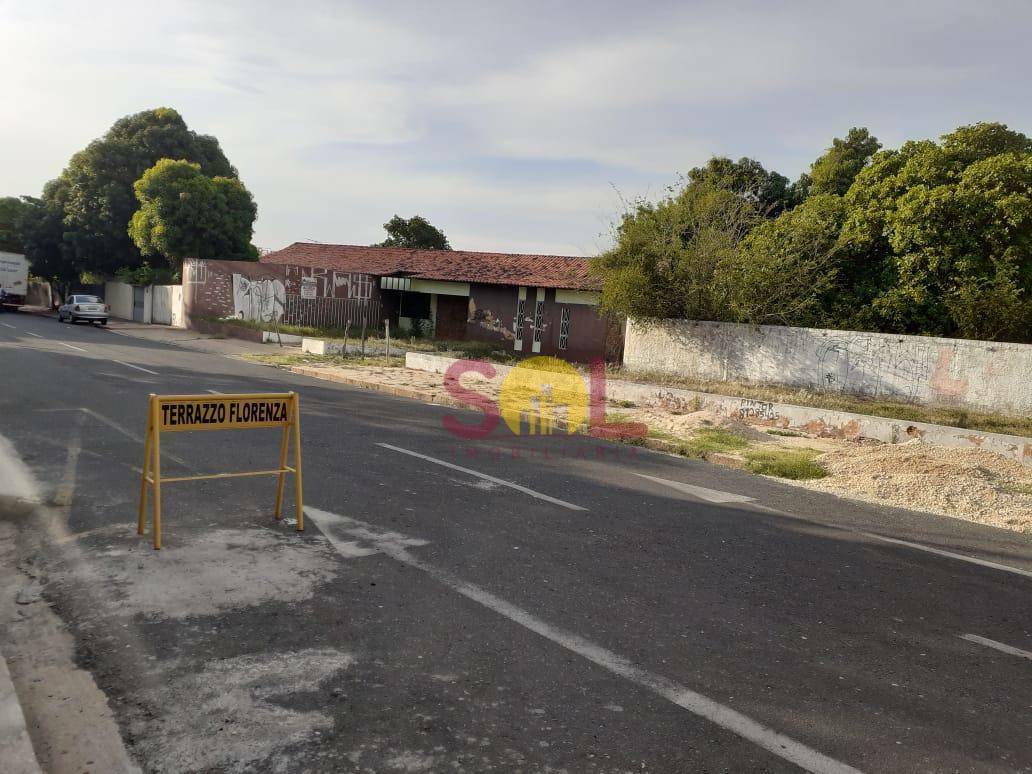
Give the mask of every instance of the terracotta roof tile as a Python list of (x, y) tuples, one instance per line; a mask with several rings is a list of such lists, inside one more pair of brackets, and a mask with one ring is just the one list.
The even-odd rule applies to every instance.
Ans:
[(589, 258), (578, 257), (397, 248), (390, 248), (296, 242), (288, 247), (261, 257), (261, 262), (333, 269), (340, 271), (369, 273), (380, 276), (398, 274), (422, 279), (589, 290), (600, 290), (600, 282), (589, 273)]

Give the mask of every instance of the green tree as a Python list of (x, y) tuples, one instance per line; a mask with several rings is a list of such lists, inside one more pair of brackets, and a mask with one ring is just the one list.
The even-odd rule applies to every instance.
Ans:
[(982, 124), (961, 127), (938, 142), (909, 142), (897, 151), (881, 151), (859, 174), (845, 197), (850, 210), (842, 233), (843, 245), (866, 263), (870, 280), (869, 299), (859, 305), (854, 320), (857, 324), (882, 330), (994, 339), (1029, 340), (1032, 325), (1032, 139), (1001, 124)]
[(24, 197), (25, 206), (21, 218), (24, 253), (30, 264), (32, 274), (50, 282), (58, 292), (61, 298), (67, 296), (72, 284), (78, 280), (81, 272), (71, 245), (65, 238), (64, 214), (64, 199), (67, 193), (67, 184), (59, 178), (46, 183), (42, 198)]
[(831, 147), (812, 164), (809, 174), (805, 176), (805, 183), (801, 177), (800, 185), (805, 187), (804, 196), (819, 194), (829, 194), (844, 195), (848, 190), (859, 173), (882, 145), (866, 128), (850, 128), (845, 139), (834, 138)]
[(197, 134), (189, 129), (179, 113), (169, 108), (158, 108), (130, 115), (117, 121), (105, 135), (74, 155), (61, 176), (67, 187), (64, 203), (65, 237), (72, 247), (77, 263), (83, 268), (110, 275), (122, 267), (135, 268), (142, 263), (142, 255), (127, 234), (127, 225), (137, 207), (133, 184), (162, 158), (184, 159), (198, 163), (202, 172), (209, 176), (236, 177), (236, 171), (226, 158), (214, 137)]
[(140, 207), (130, 220), (128, 234), (144, 256), (159, 255), (165, 259), (171, 268), (178, 271), (186, 257), (257, 260), (257, 252), (250, 242), (257, 210), (252, 196), (237, 178), (222, 176), (210, 177), (203, 173), (201, 164), (183, 160), (161, 159), (143, 174), (133, 187)]
[(391, 247), (448, 250), (452, 249), (443, 231), (435, 227), (426, 219), (418, 215), (405, 219), (396, 214), (393, 218), (383, 225), (388, 235), (387, 239), (372, 246), (376, 247)]
[(810, 326), (828, 324), (826, 312), (838, 290), (841, 253), (838, 243), (847, 208), (841, 197), (831, 194), (818, 194), (808, 198), (800, 205), (776, 218), (761, 223), (747, 235), (733, 261), (727, 263), (726, 272), (731, 289), (731, 311), (734, 320), (747, 323)]
[(24, 245), (22, 221), (27, 204), (22, 199), (15, 197), (0, 197), (0, 250), (9, 252), (22, 253)]
[(789, 183), (787, 178), (774, 171), (767, 171), (758, 161), (745, 157), (733, 162), (729, 157), (715, 157), (710, 159), (705, 166), (693, 168), (687, 174), (689, 184), (707, 184), (726, 189), (736, 193), (755, 203), (760, 213), (768, 217), (775, 217), (791, 205)]
[(706, 181), (694, 181), (656, 204), (642, 202), (625, 215), (616, 229), (614, 247), (593, 261), (593, 270), (604, 281), (600, 305), (605, 312), (636, 318), (685, 318), (707, 320), (731, 320), (731, 289), (729, 285), (728, 267), (733, 266), (740, 243), (761, 218), (754, 202), (725, 187)]

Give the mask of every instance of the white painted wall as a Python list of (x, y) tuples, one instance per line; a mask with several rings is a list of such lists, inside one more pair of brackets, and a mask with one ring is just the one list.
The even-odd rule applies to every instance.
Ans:
[(111, 307), (111, 316), (128, 320), (132, 320), (133, 306), (133, 286), (117, 281), (107, 281), (105, 285), (104, 301)]
[(927, 405), (951, 405), (1016, 414), (1032, 413), (1032, 345), (847, 331), (675, 320), (627, 322), (623, 364), (635, 371), (657, 371), (710, 381), (739, 381), (780, 385), (899, 400)]
[(183, 294), (181, 285), (156, 285), (151, 288), (152, 302), (150, 323), (166, 325), (177, 327), (184, 327)]

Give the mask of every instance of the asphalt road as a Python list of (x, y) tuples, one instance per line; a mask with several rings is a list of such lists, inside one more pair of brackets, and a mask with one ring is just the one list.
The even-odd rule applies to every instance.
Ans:
[[(36, 519), (3, 515), (42, 547), (26, 560), (45, 566), (43, 595), (74, 634), (77, 660), (107, 695), (128, 751), (145, 771), (968, 771), (1032, 771), (1032, 542), (1027, 537), (952, 520), (854, 503), (735, 471), (582, 437), (514, 437), (503, 428), (484, 441), (461, 441), (442, 428), (446, 414), (472, 423), (479, 415), (326, 383), (216, 355), (23, 314), (0, 316), (0, 431), (35, 478), (46, 505)], [(273, 479), (238, 479), (165, 486), (163, 551), (154, 552), (134, 528), (148, 393), (290, 391), (301, 395), (307, 530), (272, 521)], [(277, 430), (169, 435), (162, 446), (166, 474), (255, 469), (276, 464)]]

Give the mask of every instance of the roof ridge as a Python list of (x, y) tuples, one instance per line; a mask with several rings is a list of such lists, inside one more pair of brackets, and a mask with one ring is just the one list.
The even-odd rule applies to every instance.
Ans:
[(364, 250), (417, 252), (438, 253), (460, 253), (481, 255), (571, 259), (580, 260), (591, 260), (592, 256), (583, 256), (548, 253), (520, 253), (496, 251), (474, 250), (459, 248), (446, 249), (438, 248), (406, 247), (390, 247), (378, 245), (364, 245), (345, 243), (330, 243), (310, 241), (296, 241), (279, 250), (273, 250), (269, 254), (277, 253), (295, 246), (308, 246), (326, 248), (340, 248)]

